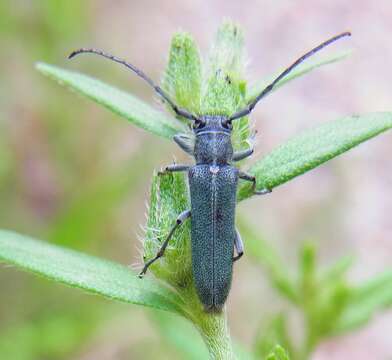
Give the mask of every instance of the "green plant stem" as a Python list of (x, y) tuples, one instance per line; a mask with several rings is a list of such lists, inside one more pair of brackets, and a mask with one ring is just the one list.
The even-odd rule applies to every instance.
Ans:
[(232, 344), (228, 329), (225, 310), (220, 314), (208, 314), (210, 313), (199, 314), (198, 322), (196, 325), (207, 347), (210, 354), (210, 358), (216, 360), (234, 360), (235, 356), (233, 351)]
[(306, 337), (302, 347), (300, 350), (298, 357), (298, 360), (308, 360), (310, 357), (317, 343), (317, 339), (311, 334), (311, 330), (308, 326), (308, 328), (306, 331)]
[(225, 308), (219, 313), (209, 313), (204, 311), (203, 307), (198, 299), (194, 285), (186, 288), (182, 288), (180, 291), (181, 298), (185, 299), (186, 308), (185, 315), (193, 324), (199, 332), (205, 343), (210, 355), (210, 359), (217, 360), (232, 360), (236, 359), (233, 349), (232, 342), (227, 323), (227, 317)]

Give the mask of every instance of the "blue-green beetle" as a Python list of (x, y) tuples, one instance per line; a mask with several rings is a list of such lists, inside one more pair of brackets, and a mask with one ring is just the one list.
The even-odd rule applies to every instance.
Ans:
[(170, 106), (177, 115), (190, 121), (195, 138), (192, 142), (188, 135), (182, 134), (175, 135), (173, 140), (185, 151), (195, 157), (196, 165), (168, 165), (161, 174), (179, 171), (186, 171), (188, 175), (191, 205), (191, 209), (180, 214), (155, 257), (146, 262), (140, 276), (144, 275), (150, 265), (164, 255), (165, 250), (174, 232), (187, 218), (191, 218), (191, 235), (192, 263), (194, 280), (198, 295), (206, 311), (217, 312), (221, 310), (226, 301), (231, 285), (233, 262), (239, 259), (243, 254), (243, 244), (239, 233), (235, 227), (235, 214), (237, 186), (239, 178), (252, 182), (255, 194), (263, 194), (270, 193), (270, 189), (255, 190), (256, 181), (255, 177), (241, 171), (233, 166), (233, 162), (241, 160), (253, 154), (253, 148), (234, 153), (231, 142), (232, 122), (251, 113), (256, 104), (272, 90), (276, 84), (294, 68), (306, 59), (326, 46), (343, 37), (352, 35), (348, 32), (344, 32), (325, 41), (302, 56), (286, 69), (253, 100), (244, 108), (229, 116), (222, 116), (203, 114), (192, 114), (185, 109), (178, 107), (172, 99), (143, 72), (128, 62), (99, 50), (82, 48), (70, 54), (69, 59), (81, 53), (93, 53), (104, 57), (126, 66), (147, 82)]

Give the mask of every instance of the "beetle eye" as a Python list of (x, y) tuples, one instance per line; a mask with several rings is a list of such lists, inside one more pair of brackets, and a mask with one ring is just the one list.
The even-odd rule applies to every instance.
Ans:
[(226, 119), (222, 121), (222, 126), (226, 129), (232, 130), (233, 126), (232, 128), (232, 122)]
[(198, 119), (194, 121), (193, 125), (193, 129), (200, 129), (204, 127), (206, 123), (205, 121)]

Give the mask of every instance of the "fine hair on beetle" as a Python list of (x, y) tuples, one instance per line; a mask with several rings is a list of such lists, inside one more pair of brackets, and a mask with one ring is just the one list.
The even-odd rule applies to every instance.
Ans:
[(252, 175), (237, 169), (232, 163), (247, 158), (253, 154), (253, 147), (234, 153), (231, 141), (232, 122), (250, 114), (260, 100), (270, 93), (278, 83), (302, 62), (330, 44), (346, 36), (350, 36), (351, 32), (344, 32), (325, 41), (300, 57), (282, 72), (253, 99), (243, 108), (230, 115), (194, 114), (183, 108), (179, 107), (161, 87), (157, 85), (142, 71), (126, 61), (103, 51), (91, 48), (82, 48), (73, 52), (69, 55), (70, 59), (82, 53), (90, 53), (98, 55), (118, 63), (131, 70), (148, 83), (163, 100), (170, 106), (177, 116), (189, 120), (195, 139), (194, 143), (188, 134), (176, 134), (173, 139), (181, 149), (195, 158), (195, 165), (170, 165), (158, 174), (163, 175), (172, 172), (188, 172), (191, 208), (181, 213), (177, 218), (172, 228), (166, 237), (155, 257), (146, 261), (139, 276), (143, 277), (150, 265), (163, 256), (170, 240), (176, 230), (186, 219), (191, 218), (191, 239), (192, 269), (198, 296), (206, 311), (211, 312), (219, 312), (225, 304), (231, 286), (233, 262), (241, 258), (243, 254), (243, 245), (241, 237), (235, 226), (235, 213), (237, 186), (239, 179), (251, 182), (253, 193), (259, 195), (270, 193), (271, 189), (265, 188), (260, 190), (256, 190), (256, 178)]

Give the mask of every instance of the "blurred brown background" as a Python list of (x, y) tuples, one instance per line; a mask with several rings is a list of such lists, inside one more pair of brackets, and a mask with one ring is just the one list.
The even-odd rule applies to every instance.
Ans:
[[(145, 203), (152, 171), (171, 161), (173, 156), (182, 157), (176, 146), (139, 130), (91, 102), (78, 97), (34, 71), (34, 62), (42, 61), (85, 72), (134, 93), (150, 103), (154, 103), (152, 91), (131, 74), (112, 64), (91, 57), (71, 63), (65, 59), (71, 50), (83, 46), (98, 47), (125, 57), (142, 68), (156, 80), (164, 69), (171, 37), (174, 31), (185, 30), (193, 34), (204, 55), (222, 18), (229, 18), (241, 24), (245, 33), (249, 58), (248, 77), (251, 83), (289, 64), (306, 50), (338, 32), (350, 29), (354, 36), (325, 51), (353, 48), (355, 52), (348, 60), (317, 70), (279, 90), (257, 107), (251, 119), (258, 131), (256, 158), (267, 152), (289, 137), (313, 125), (348, 114), (391, 110), (392, 5), (390, 1), (231, 1), (110, 1), (44, 0), (35, 2), (16, 0), (0, 4), (0, 226), (127, 264), (139, 263), (139, 225), (144, 223)], [(267, 239), (277, 245), (289, 265), (295, 268), (298, 245), (305, 239), (317, 241), (320, 249), (320, 262), (327, 264), (341, 255), (352, 253), (359, 259), (350, 274), (354, 281), (364, 279), (392, 265), (392, 189), (392, 134), (386, 134), (277, 189), (271, 196), (253, 199), (239, 206), (239, 211), (260, 228)], [(2, 266), (0, 273), (0, 359), (78, 359), (173, 358), (177, 355), (160, 337), (144, 309), (108, 302)], [(228, 308), (232, 335), (249, 346), (264, 315), (283, 307), (257, 267), (245, 256), (237, 267)], [(316, 352), (313, 359), (387, 359), (392, 357), (392, 312), (378, 316), (365, 329), (323, 344)]]

